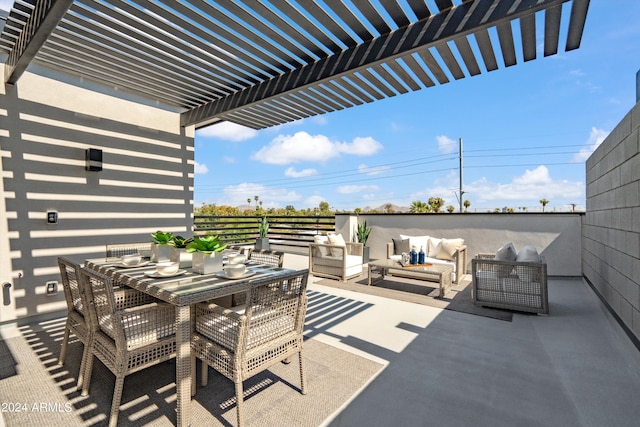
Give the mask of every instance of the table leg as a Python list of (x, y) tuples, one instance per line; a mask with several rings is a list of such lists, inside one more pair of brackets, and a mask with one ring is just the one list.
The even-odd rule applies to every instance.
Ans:
[(176, 359), (177, 419), (177, 426), (189, 426), (191, 422), (191, 383), (192, 379), (190, 353), (191, 325), (190, 306), (178, 306), (176, 309), (176, 344), (177, 346)]

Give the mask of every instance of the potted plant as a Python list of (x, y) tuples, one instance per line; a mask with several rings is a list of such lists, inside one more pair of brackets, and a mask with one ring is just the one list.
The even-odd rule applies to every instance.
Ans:
[(185, 238), (176, 234), (168, 243), (168, 246), (170, 246), (170, 261), (179, 263), (179, 268), (188, 268), (192, 266), (192, 254), (187, 252), (186, 249), (187, 245), (194, 239), (190, 238)]
[(269, 225), (268, 220), (266, 216), (263, 216), (258, 228), (259, 236), (256, 240), (255, 247), (256, 250), (269, 250), (269, 241), (268, 237)]
[(357, 224), (356, 233), (356, 237), (358, 242), (363, 244), (363, 263), (369, 263), (369, 248), (366, 244), (369, 237), (371, 231), (371, 227), (368, 227), (366, 220), (361, 223)]
[(173, 233), (169, 232), (164, 232), (159, 230), (151, 234), (152, 239), (151, 248), (151, 262), (170, 261), (170, 248), (169, 243), (173, 237)]
[(221, 242), (218, 236), (210, 234), (200, 237), (194, 237), (193, 240), (186, 245), (186, 252), (192, 253), (192, 268), (195, 273), (204, 274), (208, 274), (222, 271), (223, 263), (223, 258), (221, 253), (227, 245)]

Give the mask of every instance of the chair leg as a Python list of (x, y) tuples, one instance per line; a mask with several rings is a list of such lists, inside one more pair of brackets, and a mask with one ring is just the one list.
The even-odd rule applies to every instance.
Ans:
[(66, 356), (67, 348), (69, 339), (70, 331), (70, 329), (68, 323), (68, 319), (67, 322), (65, 326), (65, 330), (63, 340), (61, 347), (58, 364), (63, 366)]
[(299, 353), (298, 352), (299, 360), (300, 377), (301, 383), (301, 394), (305, 395), (307, 393), (306, 390), (306, 378), (304, 370), (303, 355), (303, 353), (301, 349)]
[(93, 352), (92, 344), (90, 343), (85, 346), (85, 352), (88, 352), (85, 369), (83, 383), (81, 396), (87, 396), (89, 393), (90, 384), (92, 373), (94, 359)]
[(119, 372), (116, 376), (116, 380), (114, 390), (114, 394), (111, 407), (109, 423), (109, 427), (117, 427), (120, 403), (121, 401), (125, 377), (124, 372)]
[(191, 386), (191, 397), (195, 396), (196, 392), (196, 388), (197, 386), (195, 378), (196, 374), (196, 358), (194, 353), (192, 350), (191, 355), (191, 379), (192, 377)]
[(237, 379), (235, 382), (236, 404), (237, 416), (237, 426), (240, 427), (244, 425), (243, 402), (243, 384), (241, 379)]
[[(90, 352), (90, 344), (86, 343), (84, 346), (79, 373), (78, 375), (77, 390), (83, 389), (84, 379), (87, 374), (86, 369), (87, 371), (87, 367), (90, 357), (92, 360), (92, 356)], [(92, 364), (91, 367), (92, 369)]]
[(208, 382), (208, 367), (207, 363), (203, 360), (201, 362), (201, 384), (202, 386), (206, 386)]

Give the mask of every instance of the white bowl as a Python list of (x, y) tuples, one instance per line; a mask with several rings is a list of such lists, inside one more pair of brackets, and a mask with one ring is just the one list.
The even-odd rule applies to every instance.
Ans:
[(156, 263), (156, 268), (157, 272), (161, 275), (169, 275), (177, 273), (179, 269), (179, 263), (175, 262), (161, 262), (157, 264)]
[(121, 261), (123, 265), (129, 266), (133, 266), (138, 265), (142, 261), (142, 257), (138, 254), (131, 254), (129, 255), (125, 255), (121, 257)]
[(246, 270), (246, 266), (243, 264), (228, 264), (222, 268), (227, 276), (227, 277), (234, 278), (242, 277), (245, 274)]

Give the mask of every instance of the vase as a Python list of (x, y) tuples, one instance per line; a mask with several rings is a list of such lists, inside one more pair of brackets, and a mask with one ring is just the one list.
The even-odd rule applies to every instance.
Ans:
[(256, 239), (255, 248), (257, 250), (269, 250), (269, 239), (270, 238), (267, 237), (263, 238), (258, 238)]
[(170, 261), (179, 263), (179, 268), (183, 269), (192, 267), (192, 254), (187, 252), (185, 248), (179, 248), (171, 247), (170, 254)]
[(210, 274), (218, 272), (223, 270), (223, 257), (221, 253), (214, 253), (216, 252), (210, 254), (201, 252), (194, 252), (192, 255), (192, 268), (193, 272), (200, 274)]
[(167, 245), (160, 245), (152, 242), (151, 247), (151, 256), (150, 261), (155, 263), (165, 261), (170, 261), (171, 251), (171, 247)]

